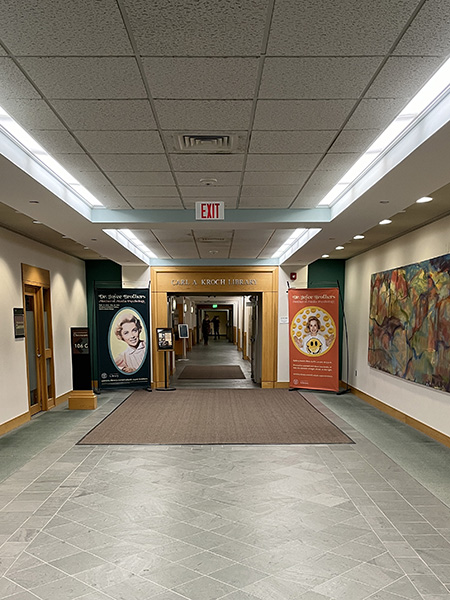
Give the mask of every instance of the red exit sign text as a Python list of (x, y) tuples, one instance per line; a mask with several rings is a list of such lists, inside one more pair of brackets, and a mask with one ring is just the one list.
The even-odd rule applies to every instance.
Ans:
[(196, 210), (196, 220), (224, 220), (224, 202), (195, 202)]

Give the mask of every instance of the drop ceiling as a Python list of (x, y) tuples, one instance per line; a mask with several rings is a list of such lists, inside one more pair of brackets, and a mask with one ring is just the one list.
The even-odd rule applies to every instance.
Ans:
[[(289, 263), (306, 264), (328, 252), (332, 258), (348, 258), (449, 213), (450, 171), (444, 162), (449, 132), (444, 127), (361, 194), (343, 213), (331, 219), (316, 220), (314, 210), (319, 202), (443, 63), (450, 52), (450, 3), (427, 0), (366, 0), (323, 3), (288, 0), (212, 0), (114, 0), (65, 2), (17, 0), (3, 2), (0, 26), (0, 105), (105, 206), (91, 223), (5, 158), (0, 161), (0, 225), (81, 258), (109, 258), (123, 264), (140, 264), (137, 258), (103, 233), (104, 228), (128, 227), (162, 260), (236, 262), (267, 260), (297, 227), (320, 227), (323, 231), (290, 258)], [(213, 224), (195, 221), (193, 208), (199, 200), (223, 200), (227, 220)], [(431, 204), (414, 205), (416, 198), (425, 195), (437, 196)], [(394, 216), (392, 226), (378, 227), (378, 220)], [(357, 243), (352, 236), (363, 233), (366, 237)], [(344, 251), (333, 250), (342, 243)]]

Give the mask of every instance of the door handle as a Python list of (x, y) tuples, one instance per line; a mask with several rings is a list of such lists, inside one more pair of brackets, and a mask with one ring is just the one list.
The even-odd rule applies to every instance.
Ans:
[(37, 358), (41, 358), (41, 354), (37, 354)]

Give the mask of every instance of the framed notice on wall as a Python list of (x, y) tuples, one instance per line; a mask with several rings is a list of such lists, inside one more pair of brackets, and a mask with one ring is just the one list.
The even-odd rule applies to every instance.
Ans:
[(24, 308), (13, 308), (14, 324), (14, 335), (15, 339), (24, 338), (25, 336), (24, 313)]

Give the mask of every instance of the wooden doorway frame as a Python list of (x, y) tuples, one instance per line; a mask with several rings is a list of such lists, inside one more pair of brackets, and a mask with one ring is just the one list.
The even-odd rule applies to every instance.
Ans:
[(212, 294), (223, 294), (250, 295), (260, 291), (262, 295), (262, 369), (261, 388), (275, 388), (277, 383), (278, 319), (278, 294), (279, 266), (258, 267), (218, 267), (151, 267), (151, 290), (152, 342), (153, 386), (158, 387), (165, 387), (163, 354), (158, 351), (154, 333), (157, 327), (168, 327), (167, 295)]
[[(56, 405), (52, 324), (50, 289), (50, 271), (22, 263), (22, 274), (23, 306), (26, 306), (26, 295), (33, 295), (35, 302), (35, 310), (38, 317), (35, 321), (35, 331), (40, 348), (36, 368), (38, 380), (38, 405), (31, 405), (30, 390), (29, 394), (29, 409), (31, 416), (40, 410), (47, 411)], [(45, 344), (45, 315), (47, 319), (47, 344)], [(28, 353), (27, 354), (27, 382), (29, 382), (29, 376)], [(30, 343), (27, 335), (25, 319), (26, 344)], [(48, 370), (47, 361), (50, 361)]]

